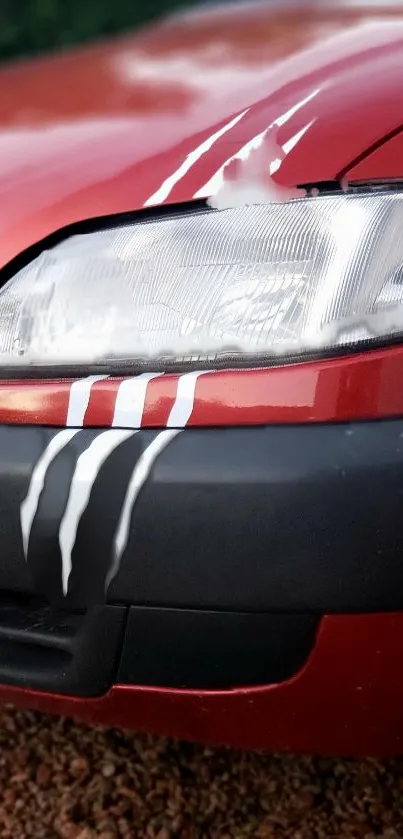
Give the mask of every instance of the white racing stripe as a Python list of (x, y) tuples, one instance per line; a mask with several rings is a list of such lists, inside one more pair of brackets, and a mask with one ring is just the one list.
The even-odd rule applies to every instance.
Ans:
[(195, 397), (195, 390), (198, 378), (206, 373), (213, 372), (209, 370), (195, 371), (182, 375), (179, 379), (176, 398), (167, 421), (167, 428), (183, 428), (188, 422), (191, 416), (193, 410)]
[[(106, 590), (119, 569), (121, 558), (127, 544), (133, 509), (139, 494), (147, 479), (158, 456), (189, 421), (193, 410), (196, 385), (198, 377), (209, 371), (204, 370), (185, 374), (179, 377), (176, 398), (167, 421), (167, 429), (162, 431), (156, 436), (137, 461), (130, 479), (114, 537), (112, 561), (106, 580)], [(67, 504), (59, 527), (59, 540), (62, 562), (62, 575), (63, 593), (67, 594), (72, 565), (71, 557), (80, 520), (88, 504), (95, 481), (103, 464), (117, 447), (139, 431), (132, 428), (108, 429), (98, 434), (85, 451), (79, 455), (71, 482)], [(33, 471), (27, 495), (21, 506), (20, 513), (24, 551), (27, 558), (30, 534), (49, 466), (57, 455), (81, 429), (77, 428), (67, 428), (56, 434), (40, 457)], [(121, 423), (136, 422), (140, 427), (145, 402), (148, 383), (153, 377), (162, 374), (145, 374), (125, 381), (119, 389), (115, 407), (114, 424)], [(82, 423), (88, 404), (92, 383), (107, 376), (96, 376), (74, 383), (76, 390), (69, 416), (71, 422)]]
[(151, 470), (158, 456), (166, 447), (180, 432), (190, 419), (193, 410), (196, 384), (199, 377), (208, 371), (194, 371), (183, 375), (179, 378), (176, 398), (167, 422), (167, 430), (161, 431), (153, 441), (142, 454), (136, 464), (129, 483), (114, 539), (112, 563), (106, 578), (105, 585), (106, 591), (118, 572), (122, 556), (127, 544), (131, 520), (135, 504), (141, 490), (148, 478)]
[(68, 426), (83, 426), (85, 414), (89, 404), (90, 395), (92, 385), (96, 382), (108, 378), (108, 375), (92, 375), (82, 379), (78, 380), (72, 383), (70, 390), (69, 403), (66, 424)]
[(296, 146), (299, 141), (309, 129), (315, 122), (314, 118), (301, 129), (286, 142), (282, 147), (283, 153), (287, 154)]
[(135, 377), (127, 379), (121, 382), (116, 397), (114, 414), (112, 422), (112, 427), (130, 428), (140, 428), (144, 410), (148, 384), (153, 379), (163, 374), (160, 373), (144, 373)]
[(79, 523), (82, 515), (88, 504), (92, 488), (102, 465), (109, 456), (117, 447), (131, 436), (138, 433), (134, 430), (114, 430), (108, 429), (97, 436), (90, 445), (78, 458), (70, 489), (67, 505), (61, 523), (59, 533), (59, 539), (62, 561), (62, 575), (63, 591), (66, 596), (68, 589), (68, 583), (72, 565), (71, 556), (75, 542)]
[(46, 473), (50, 465), (54, 459), (59, 453), (79, 431), (79, 429), (64, 429), (54, 436), (38, 460), (32, 474), (27, 496), (22, 503), (20, 509), (20, 515), (24, 553), (27, 558), (29, 540), (33, 521), (37, 511), (40, 497), (44, 484)]
[(107, 575), (105, 583), (105, 589), (106, 591), (119, 570), (121, 558), (127, 544), (131, 519), (134, 506), (141, 490), (149, 476), (152, 467), (155, 461), (158, 456), (174, 437), (180, 433), (179, 429), (165, 430), (159, 433), (152, 442), (142, 454), (136, 464), (129, 483), (114, 539), (112, 563)]
[(200, 144), (196, 149), (189, 153), (178, 169), (169, 176), (162, 184), (157, 191), (146, 200), (144, 206), (149, 206), (161, 203), (166, 199), (178, 181), (187, 174), (187, 173), (200, 157), (208, 151), (218, 139), (226, 133), (240, 121), (250, 108), (247, 108)]
[(230, 156), (205, 184), (194, 194), (193, 198), (207, 198), (214, 195), (224, 186), (225, 178), (225, 170), (228, 164), (236, 160), (245, 161), (250, 156), (251, 152), (259, 148), (262, 144), (269, 130), (268, 127), (248, 141), (236, 152)]
[[(261, 146), (265, 137), (271, 129), (280, 127), (287, 123), (300, 109), (318, 95), (320, 88), (316, 88), (305, 97), (294, 105), (284, 113), (280, 115), (261, 132), (253, 138), (246, 142), (238, 151), (231, 155), (199, 190), (194, 194), (193, 198), (207, 198), (217, 194), (218, 191), (224, 186), (225, 176), (225, 170), (228, 164), (236, 160), (240, 160), (245, 161), (253, 151)], [(288, 153), (308, 129), (312, 123), (309, 123), (301, 133), (290, 140), (283, 147), (283, 152)], [(272, 172), (278, 170), (278, 166)], [(272, 162), (268, 160), (268, 165)]]

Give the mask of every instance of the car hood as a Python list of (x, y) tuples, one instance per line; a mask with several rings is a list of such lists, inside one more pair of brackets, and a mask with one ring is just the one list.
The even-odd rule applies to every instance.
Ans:
[(272, 131), (283, 158), (274, 176), (279, 184), (292, 186), (341, 178), (351, 166), (397, 131), (403, 120), (401, 97), (403, 82), (403, 11), (386, 4), (366, 10), (362, 3), (342, 2), (279, 4), (266, 1), (262, 3), (229, 4), (173, 17), (134, 36), (57, 56), (11, 65), (0, 71), (0, 264), (5, 264), (22, 250), (56, 230), (77, 221), (168, 202), (181, 202), (212, 194), (221, 186), (225, 164), (232, 159), (245, 159)]

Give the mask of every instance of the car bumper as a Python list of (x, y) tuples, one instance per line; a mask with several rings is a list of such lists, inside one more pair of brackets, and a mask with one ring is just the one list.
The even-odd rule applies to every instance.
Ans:
[[(165, 428), (159, 416), (168, 414), (164, 400), (149, 404), (145, 427), (110, 428), (102, 412), (112, 415), (104, 390), (94, 393), (81, 426), (66, 427), (65, 394), (72, 384), (3, 385), (0, 391), (0, 419), (0, 451), (0, 697), (37, 708), (75, 714), (89, 721), (125, 725), (183, 737), (267, 748), (378, 754), (399, 752), (403, 729), (399, 714), (403, 693), (400, 666), (403, 644), (402, 530), (403, 422), (400, 418), (365, 421), (338, 397), (338, 422), (321, 421), (314, 403), (310, 422), (281, 424), (262, 422), (262, 412), (231, 425), (228, 379), (225, 406), (215, 426), (207, 398), (199, 400), (188, 428)], [(16, 411), (13, 391), (24, 392), (24, 412)], [(259, 372), (250, 403), (261, 400)], [(167, 399), (172, 399), (172, 378), (164, 384)], [(42, 398), (48, 386), (58, 405)], [(376, 376), (371, 385), (380, 393)], [(46, 410), (54, 413), (45, 424)], [(330, 362), (321, 375), (333, 370)]]
[(377, 422), (180, 430), (58, 429), (35, 426), (0, 426), (0, 557), (0, 590), (7, 593), (0, 604), (0, 681), (35, 689), (88, 696), (103, 694), (114, 682), (186, 690), (230, 690), (284, 682), (301, 670), (313, 652), (322, 615), (398, 611), (403, 607), (403, 580), (401, 519), (403, 474), (403, 421), (386, 420)]
[(177, 738), (249, 749), (265, 749), (269, 751), (352, 756), (395, 756), (403, 754), (403, 680), (401, 674), (403, 655), (403, 614), (381, 614), (374, 615), (326, 616), (322, 619), (314, 648), (305, 665), (295, 676), (280, 684), (226, 691), (202, 691), (154, 688), (147, 686), (117, 684), (100, 698), (66, 696), (2, 686), (0, 692), (2, 701), (44, 712), (76, 717), (91, 725), (96, 724), (119, 726)]
[(43, 595), (51, 605), (69, 609), (81, 609), (106, 603), (134, 606), (270, 613), (351, 613), (400, 610), (403, 606), (402, 519), (403, 487), (403, 420), (386, 420), (377, 422), (240, 428), (129, 431), (32, 427), (0, 427), (0, 589)]

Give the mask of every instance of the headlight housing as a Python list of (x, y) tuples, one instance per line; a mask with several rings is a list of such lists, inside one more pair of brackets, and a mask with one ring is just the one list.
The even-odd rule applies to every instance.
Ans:
[(142, 219), (94, 232), (75, 235), (40, 255), (8, 281), (0, 291), (0, 363), (4, 365), (135, 364), (154, 367), (175, 364), (218, 364), (226, 361), (258, 363), (313, 351), (363, 346), (364, 342), (396, 336), (403, 331), (403, 194), (395, 191), (311, 197), (286, 203), (261, 205), (222, 210), (201, 209)]

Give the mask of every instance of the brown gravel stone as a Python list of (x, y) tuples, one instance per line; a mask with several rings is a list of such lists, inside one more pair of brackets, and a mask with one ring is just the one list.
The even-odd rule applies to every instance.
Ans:
[(389, 761), (321, 759), (241, 752), (173, 742), (122, 731), (91, 728), (68, 720), (0, 707), (0, 839), (120, 839), (274, 839), (403, 839), (403, 758)]
[(38, 767), (36, 773), (36, 784), (39, 786), (46, 786), (49, 782), (52, 775), (52, 771), (50, 766), (42, 762)]
[(75, 757), (71, 762), (69, 766), (69, 770), (71, 775), (77, 779), (85, 777), (89, 772), (90, 767), (87, 759), (82, 757)]

